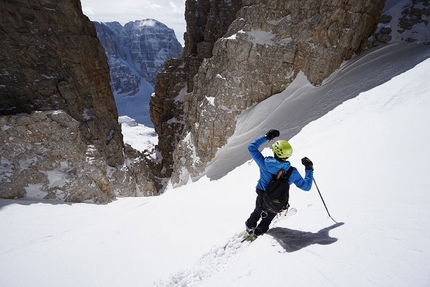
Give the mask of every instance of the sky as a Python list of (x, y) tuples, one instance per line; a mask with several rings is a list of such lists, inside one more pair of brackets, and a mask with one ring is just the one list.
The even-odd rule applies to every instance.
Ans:
[[(182, 287), (312, 286), (316, 287), (337, 286), (360, 287), (365, 286), (430, 287), (430, 231), (428, 223), (430, 217), (429, 144), (430, 74), (430, 46), (401, 43), (375, 48), (347, 61), (319, 87), (312, 86), (302, 72), (286, 90), (256, 105), (238, 118), (236, 132), (224, 149), (235, 168), (224, 165), (226, 175), (215, 180), (205, 176), (176, 188), (169, 187), (161, 196), (119, 198), (114, 202), (104, 205), (43, 200), (44, 193), (29, 183), (26, 197), (21, 199), (0, 199), (0, 286), (65, 287), (110, 287), (125, 286)], [(305, 155), (314, 162), (314, 176), (328, 210), (337, 223), (330, 219), (315, 185), (306, 193), (293, 185), (290, 189), (290, 204), (295, 211), (277, 221), (266, 234), (251, 242), (241, 242), (246, 220), (254, 207), (259, 168), (249, 157), (242, 163), (234, 146), (246, 152), (249, 142), (272, 128), (280, 129), (282, 138), (288, 139), (294, 150), (290, 162), (304, 176), (304, 167), (299, 160)], [(122, 118), (124, 139), (140, 150), (146, 148), (154, 134), (128, 118)], [(298, 134), (290, 138), (287, 131), (296, 123), (306, 123), (309, 115), (320, 110), (325, 112), (302, 128)], [(260, 147), (265, 156), (273, 155), (269, 144)], [(308, 96), (318, 95), (318, 106)], [(296, 115), (291, 112), (290, 106), (299, 111)], [(346, 100), (331, 104), (338, 97)], [(270, 117), (261, 111), (271, 111)]]
[[(120, 198), (106, 205), (43, 200), (46, 193), (29, 183), (26, 197), (21, 199), (0, 199), (0, 286), (65, 287), (84, 286), (88, 287), (145, 286), (161, 287), (278, 286), (361, 286), (430, 287), (430, 231), (428, 221), (430, 214), (429, 148), (430, 70), (430, 46), (410, 43), (394, 43), (369, 50), (346, 61), (319, 87), (312, 86), (301, 72), (286, 90), (259, 103), (238, 117), (236, 131), (209, 166), (207, 175), (176, 188), (169, 186), (163, 195), (152, 197)], [(247, 152), (247, 143), (272, 128), (281, 130), (280, 138), (289, 140), (294, 150), (290, 162), (303, 175), (305, 171), (299, 160), (305, 155), (314, 162), (314, 174), (319, 190), (314, 185), (309, 192), (304, 192), (293, 185), (290, 190), (291, 214), (278, 220), (267, 233), (251, 243), (241, 242), (245, 222), (254, 207), (259, 169)], [(156, 143), (153, 129), (143, 127), (127, 117), (121, 117), (124, 140), (140, 151)], [(272, 155), (270, 144), (260, 147), (265, 156)], [(329, 218), (321, 198), (323, 198), (331, 215), (338, 223)], [(292, 129), (300, 130), (293, 136), (288, 132)]]
[(183, 35), (186, 29), (186, 26), (184, 14), (185, 10), (185, 0), (124, 0), (120, 1), (114, 0), (81, 0), (81, 3), (84, 14), (92, 21), (107, 22), (117, 21), (123, 25), (131, 21), (140, 20), (148, 18), (154, 19), (164, 24), (173, 29), (179, 42), (184, 46)]

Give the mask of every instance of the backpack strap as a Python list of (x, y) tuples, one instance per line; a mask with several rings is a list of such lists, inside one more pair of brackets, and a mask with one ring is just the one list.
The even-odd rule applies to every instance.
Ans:
[(285, 180), (289, 180), (290, 177), (293, 171), (293, 167), (291, 165), (290, 167), (283, 175), (283, 179)]
[(291, 176), (293, 169), (293, 168), (291, 165), (290, 167), (287, 171), (283, 172), (285, 171), (282, 169), (280, 169), (276, 176), (274, 174), (273, 179), (279, 180), (282, 177), (283, 180), (289, 179), (290, 175)]
[(284, 171), (281, 169), (280, 169), (276, 177), (276, 181), (277, 180), (282, 176)]

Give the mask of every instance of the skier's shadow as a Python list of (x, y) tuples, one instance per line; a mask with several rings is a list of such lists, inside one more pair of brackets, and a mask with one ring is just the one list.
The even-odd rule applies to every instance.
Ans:
[(279, 227), (272, 228), (266, 233), (276, 239), (279, 244), (284, 248), (286, 252), (294, 252), (313, 244), (328, 245), (334, 243), (339, 239), (329, 236), (329, 231), (333, 229), (343, 225), (345, 223), (341, 222), (333, 225), (320, 230), (316, 233), (302, 231)]

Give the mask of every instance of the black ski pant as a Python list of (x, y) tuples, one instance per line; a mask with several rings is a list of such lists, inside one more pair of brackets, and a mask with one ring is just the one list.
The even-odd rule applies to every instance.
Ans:
[[(271, 222), (276, 215), (276, 213), (269, 212), (264, 210), (262, 206), (263, 197), (262, 195), (263, 191), (257, 189), (257, 193), (258, 195), (256, 201), (256, 205), (254, 210), (251, 214), (247, 221), (245, 223), (247, 228), (253, 229), (255, 228), (254, 234), (258, 236), (267, 232), (269, 228), (269, 226)], [(259, 224), (258, 223), (261, 218), (261, 220)]]

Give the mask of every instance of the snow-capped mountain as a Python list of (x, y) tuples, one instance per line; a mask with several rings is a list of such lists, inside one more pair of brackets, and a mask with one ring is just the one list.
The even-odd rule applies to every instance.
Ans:
[(165, 61), (172, 58), (177, 58), (181, 56), (182, 51), (182, 47), (175, 36), (174, 31), (162, 23), (152, 19), (145, 19), (127, 23), (123, 26), (117, 22), (94, 22), (97, 32), (98, 37), (104, 48), (107, 56), (110, 69), (111, 80), (111, 84), (120, 115), (127, 115), (148, 126), (152, 126), (149, 116), (149, 109), (148, 104), (155, 82), (156, 75), (163, 70)]

